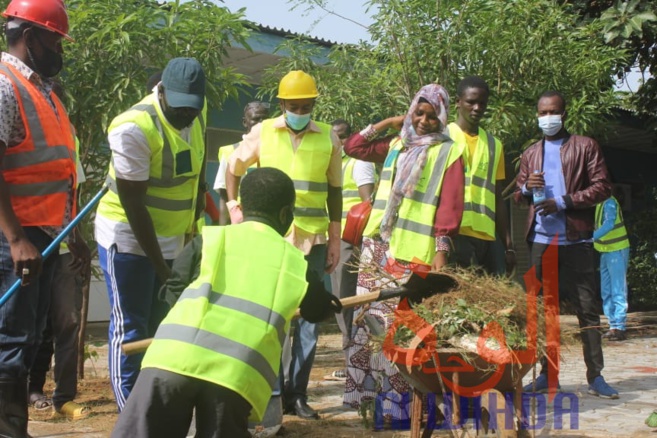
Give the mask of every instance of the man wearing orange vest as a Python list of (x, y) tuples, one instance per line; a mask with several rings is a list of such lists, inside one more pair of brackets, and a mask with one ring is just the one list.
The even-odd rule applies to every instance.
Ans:
[[(27, 437), (27, 377), (46, 322), (55, 257), (42, 261), (40, 254), (76, 215), (76, 173), (74, 136), (66, 111), (52, 90), (53, 80), (63, 66), (61, 38), (69, 39), (67, 14), (62, 0), (13, 0), (2, 15), (7, 18), (5, 30), (8, 53), (2, 53), (0, 68), (0, 241), (0, 296), (19, 278), (23, 286), (0, 309), (0, 436)], [(88, 263), (88, 249), (76, 231), (69, 240), (69, 247), (76, 261)]]
[[(242, 215), (237, 196), (241, 176), (245, 174), (249, 166), (259, 161), (261, 167), (273, 167), (284, 171), (294, 182), (296, 192), (295, 219), (285, 237), (305, 254), (309, 270), (320, 277), (333, 272), (339, 262), (340, 254), (342, 204), (341, 144), (330, 125), (310, 120), (318, 93), (314, 78), (302, 71), (290, 71), (279, 83), (278, 96), (282, 115), (276, 118), (268, 119), (253, 127), (230, 157), (226, 175), (227, 205), (232, 224), (241, 222)], [(286, 410), (306, 419), (319, 418), (318, 414), (306, 404), (307, 387), (315, 354), (318, 335), (318, 326), (301, 318), (295, 328), (288, 382), (284, 391)]]

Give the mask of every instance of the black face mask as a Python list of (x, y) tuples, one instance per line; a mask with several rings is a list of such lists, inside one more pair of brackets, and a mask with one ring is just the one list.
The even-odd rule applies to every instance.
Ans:
[(168, 107), (163, 109), (163, 113), (169, 123), (177, 130), (181, 130), (191, 125), (194, 121), (197, 116), (195, 115), (182, 115)]
[(44, 45), (36, 32), (32, 33), (41, 46), (43, 53), (41, 58), (35, 58), (28, 45), (27, 50), (27, 54), (36, 72), (42, 77), (51, 78), (56, 76), (63, 69), (63, 60), (62, 55), (52, 50)]

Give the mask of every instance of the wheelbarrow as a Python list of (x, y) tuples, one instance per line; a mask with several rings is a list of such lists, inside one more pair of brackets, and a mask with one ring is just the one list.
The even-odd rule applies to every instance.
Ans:
[[(427, 421), (424, 432), (421, 431), (423, 416), (423, 401), (426, 395), (442, 397), (442, 420), (452, 430), (462, 422), (461, 397), (473, 398), (474, 409), (479, 412), (473, 412), (480, 428), (487, 434), (494, 431), (495, 436), (503, 438), (517, 437), (521, 428), (522, 410), (522, 378), (533, 368), (534, 363), (513, 363), (494, 366), (477, 353), (454, 349), (444, 349), (433, 353), (429, 361), (417, 366), (404, 366), (397, 363), (397, 368), (406, 381), (412, 386), (413, 392), (410, 416), (411, 438), (431, 437), (436, 421)], [(514, 421), (510, 421), (504, 394), (513, 393), (513, 408), (511, 414)], [(491, 421), (492, 416), (496, 417)]]

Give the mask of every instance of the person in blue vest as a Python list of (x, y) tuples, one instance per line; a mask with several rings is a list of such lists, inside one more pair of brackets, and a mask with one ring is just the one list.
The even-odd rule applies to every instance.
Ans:
[(192, 279), (160, 326), (143, 360), (143, 368), (111, 435), (117, 438), (186, 437), (194, 410), (197, 437), (249, 438), (248, 423), (250, 413), (257, 421), (262, 418), (278, 376), (282, 346), (297, 308), (305, 320), (317, 322), (342, 309), (340, 302), (324, 289), (320, 276), (308, 276), (303, 253), (283, 238), (293, 220), (295, 190), (292, 180), (279, 169), (261, 167), (246, 175), (241, 182), (240, 189), (243, 223), (226, 226), (206, 226), (175, 262), (173, 269), (183, 271), (173, 276)]
[(596, 228), (593, 235), (595, 248), (600, 254), (600, 272), (601, 292), (603, 303), (603, 311), (609, 322), (610, 329), (602, 337), (612, 341), (622, 341), (627, 339), (626, 330), (627, 311), (628, 307), (626, 274), (629, 262), (630, 245), (623, 219), (622, 209), (623, 191), (614, 185), (614, 195), (596, 206), (595, 224)]

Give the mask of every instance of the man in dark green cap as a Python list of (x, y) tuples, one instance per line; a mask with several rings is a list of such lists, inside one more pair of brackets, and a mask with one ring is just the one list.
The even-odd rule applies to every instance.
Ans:
[(167, 304), (158, 300), (158, 290), (170, 275), (170, 265), (182, 250), (186, 234), (190, 232), (199, 212), (203, 211), (205, 191), (205, 75), (199, 62), (192, 58), (175, 58), (168, 63), (159, 82), (152, 93), (111, 122), (108, 139), (112, 153), (108, 175), (110, 190), (100, 201), (95, 223), (100, 263), (105, 275), (111, 309), (109, 335), (109, 361), (110, 379), (119, 410), (123, 408), (140, 370), (142, 355), (124, 356), (121, 352), (121, 344), (151, 337), (168, 310)]

